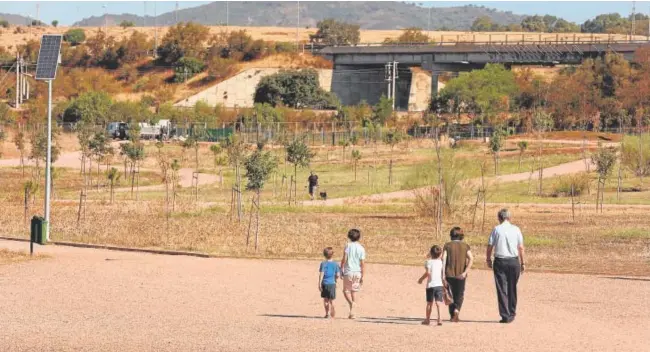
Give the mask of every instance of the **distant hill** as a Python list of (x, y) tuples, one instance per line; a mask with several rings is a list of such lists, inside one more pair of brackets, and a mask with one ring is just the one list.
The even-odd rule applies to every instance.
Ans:
[(24, 26), (30, 23), (29, 19), (26, 17), (19, 15), (3, 13), (0, 13), (0, 20), (5, 20), (10, 23), (8, 24), (15, 25), (19, 25)]
[[(358, 24), (364, 29), (398, 29), (410, 27), (419, 27), (426, 29), (429, 22), (429, 10), (412, 3), (396, 2), (301, 2), (300, 7), (300, 27), (315, 27), (317, 22), (326, 18), (332, 18), (342, 21)], [(245, 26), (268, 26), (295, 27), (297, 23), (297, 2), (237, 2), (229, 1), (228, 21), (230, 25)], [(468, 30), (476, 18), (483, 16), (491, 17), (493, 23), (504, 25), (520, 23), (525, 16), (474, 5), (456, 7), (435, 7), (431, 9), (430, 29)], [(209, 4), (181, 10), (176, 15), (173, 11), (155, 17), (155, 21), (159, 26), (166, 26), (181, 22), (193, 21), (206, 25), (226, 24), (226, 2), (214, 2)], [(143, 17), (131, 14), (112, 15), (108, 14), (107, 25), (117, 25), (124, 20), (132, 21), (138, 26), (153, 26), (154, 20), (152, 16)], [(104, 26), (104, 16), (87, 18), (75, 23), (74, 26)]]

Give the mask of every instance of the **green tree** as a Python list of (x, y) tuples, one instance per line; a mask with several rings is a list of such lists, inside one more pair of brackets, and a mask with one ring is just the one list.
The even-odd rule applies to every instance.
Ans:
[(145, 159), (145, 155), (144, 146), (142, 143), (135, 141), (130, 141), (120, 145), (121, 153), (130, 163), (131, 185), (131, 196), (133, 197), (134, 190), (135, 184), (135, 179), (136, 169), (140, 161)]
[(80, 44), (86, 40), (86, 36), (84, 30), (80, 28), (75, 28), (67, 31), (63, 36), (63, 40), (66, 42), (70, 43), (70, 45), (75, 46)]
[(372, 120), (375, 124), (384, 125), (390, 118), (393, 114), (393, 101), (382, 94), (380, 98), (378, 103), (373, 107), (372, 116)]
[(361, 152), (357, 149), (353, 149), (352, 152), (351, 156), (354, 163), (354, 168), (355, 178), (355, 182), (357, 179), (357, 168), (359, 160), (363, 157), (362, 156)]
[(185, 23), (181, 22), (176, 25), (171, 27), (163, 39), (161, 45), (158, 49), (158, 54), (163, 61), (168, 64), (174, 64), (184, 57), (203, 57), (205, 50), (205, 45), (209, 35), (209, 28), (200, 24), (189, 22)]
[(283, 70), (275, 74), (263, 77), (257, 85), (254, 97), (255, 103), (266, 103), (274, 106), (281, 104), (295, 108), (305, 108), (309, 107), (320, 108), (332, 108), (338, 106), (338, 100), (330, 93), (325, 91), (320, 87), (318, 73), (312, 69), (305, 69), (301, 70)]
[(63, 114), (63, 122), (77, 122), (81, 121), (90, 125), (106, 124), (110, 119), (112, 112), (112, 108), (113, 102), (109, 95), (105, 92), (92, 92), (83, 93), (77, 98), (72, 101), (65, 110)]
[(525, 141), (519, 141), (517, 144), (519, 151), (519, 160), (518, 167), (519, 171), (521, 169), (522, 159), (523, 156), (528, 147), (528, 142), (524, 140)]
[(53, 20), (51, 23), (52, 26), (56, 28), (58, 26), (59, 22), (58, 20)]
[(514, 74), (503, 66), (498, 64), (487, 64), (485, 68), (481, 70), (476, 70), (466, 73), (461, 73), (457, 78), (451, 79), (441, 92), (441, 96), (445, 96), (451, 101), (453, 101), (453, 109), (458, 112), (463, 111), (479, 115), (483, 124), (487, 122), (494, 125), (498, 124), (502, 124), (505, 117), (505, 113), (509, 111), (510, 104), (510, 100), (517, 91)]
[(24, 159), (26, 150), (25, 141), (25, 135), (22, 129), (20, 129), (15, 133), (14, 138), (14, 144), (19, 152), (20, 156), (20, 164), (22, 172), (23, 177), (24, 175), (25, 162)]
[(235, 135), (230, 135), (227, 139), (222, 142), (221, 147), (226, 150), (227, 157), (230, 164), (233, 168), (235, 172), (235, 176), (233, 188), (233, 199), (236, 203), (231, 204), (231, 207), (236, 207), (238, 217), (238, 221), (241, 221), (243, 214), (241, 199), (241, 167), (246, 159), (247, 149), (245, 144)]
[(499, 170), (500, 152), (504, 144), (506, 135), (504, 131), (501, 127), (494, 128), (494, 130), (492, 135), (490, 139), (489, 146), (490, 150), (493, 154), (494, 157), (495, 175), (499, 174)]
[(351, 45), (358, 44), (360, 40), (360, 26), (343, 22), (340, 22), (330, 18), (318, 22), (317, 25), (318, 30), (316, 34), (310, 36), (310, 40), (313, 42), (329, 45)]
[[(261, 191), (272, 173), (277, 168), (278, 162), (275, 156), (270, 152), (261, 150), (263, 148), (258, 148), (245, 160), (244, 165), (246, 172), (246, 176), (248, 180), (246, 188), (248, 190), (254, 191), (257, 199), (255, 203), (257, 208), (256, 215), (255, 248), (256, 252), (258, 247), (259, 229), (259, 217), (261, 202)], [(249, 228), (249, 234), (247, 237), (247, 247), (249, 243), (250, 227)], [(251, 212), (251, 219), (253, 215)]]
[(132, 21), (124, 20), (120, 23), (120, 27), (124, 28), (125, 29), (130, 27), (134, 27), (135, 25), (136, 24)]
[(621, 17), (621, 15), (617, 13), (609, 13), (607, 14), (602, 14), (597, 16), (593, 19), (585, 21), (582, 26), (581, 31), (588, 33), (627, 33), (630, 27), (629, 22), (626, 18)]
[(174, 82), (184, 82), (204, 70), (206, 66), (204, 62), (196, 58), (192, 57), (183, 57), (178, 60), (174, 66)]
[(575, 33), (580, 32), (580, 26), (572, 22), (559, 18), (554, 24), (551, 31), (555, 33)]
[(406, 43), (404, 44), (419, 43), (430, 43), (430, 38), (423, 32), (421, 28), (415, 27), (410, 27), (402, 30), (402, 32), (399, 37), (395, 39), (387, 38), (384, 41), (384, 43), (389, 44), (399, 44)]
[(615, 164), (617, 159), (616, 148), (610, 147), (604, 147), (599, 145), (598, 151), (591, 156), (592, 163), (596, 164), (596, 170), (598, 174), (598, 183), (596, 201), (596, 208), (599, 209), (599, 204), (602, 213), (602, 205), (604, 201), (603, 194), (606, 180), (611, 173), (612, 169)]
[(522, 20), (521, 25), (523, 30), (529, 32), (547, 32), (549, 27), (548, 26), (548, 22), (552, 21), (552, 23), (556, 22), (550, 18), (551, 16), (545, 21), (544, 17), (536, 15), (532, 16), (527, 16)]
[(107, 172), (107, 174), (106, 175), (110, 185), (110, 199), (111, 205), (114, 201), (114, 187), (115, 183), (119, 181), (121, 175), (117, 169), (113, 167)]
[(488, 16), (481, 16), (476, 18), (469, 29), (474, 32), (486, 32), (504, 30), (497, 23), (493, 23), (492, 19)]
[[(297, 204), (297, 171), (298, 167), (303, 168), (308, 167), (312, 159), (315, 155), (315, 153), (311, 152), (308, 146), (305, 141), (305, 137), (301, 138), (297, 138), (285, 145), (286, 157), (286, 161), (294, 165), (294, 199)], [(288, 201), (291, 202), (291, 197)]]
[(389, 173), (389, 179), (388, 181), (389, 185), (392, 185), (393, 179), (392, 171), (393, 165), (393, 155), (394, 147), (398, 144), (404, 139), (403, 135), (400, 131), (396, 130), (393, 130), (386, 132), (383, 138), (384, 143), (390, 146), (390, 150)]

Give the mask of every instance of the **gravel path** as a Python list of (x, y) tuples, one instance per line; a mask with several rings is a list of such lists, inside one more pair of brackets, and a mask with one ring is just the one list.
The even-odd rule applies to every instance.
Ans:
[[(70, 168), (75, 169), (81, 169), (81, 153), (79, 152), (62, 153), (54, 164), (54, 167)], [(193, 182), (193, 175), (194, 169), (188, 168), (179, 169), (179, 185), (184, 188), (191, 187)], [(211, 174), (199, 173), (198, 182), (199, 186), (212, 184), (219, 181), (219, 177)], [(0, 162), (0, 167), (16, 167), (20, 166), (20, 159), (2, 159)], [(147, 191), (164, 190), (164, 185), (154, 185), (152, 186), (143, 186), (138, 189), (141, 191)], [(115, 192), (130, 192), (131, 188), (129, 187), (115, 188)], [(158, 173), (161, 171), (160, 170), (140, 168), (140, 171), (148, 171)], [(34, 165), (31, 160), (26, 159), (25, 161), (26, 165)], [(41, 167), (45, 167), (42, 163)]]
[[(334, 206), (343, 205), (347, 203), (362, 203), (383, 202), (388, 200), (401, 199), (414, 199), (416, 190), (402, 190), (399, 191), (375, 194), (364, 196), (347, 197), (328, 199), (325, 201), (307, 201), (302, 204), (309, 205), (317, 205)], [(545, 168), (541, 179), (581, 172), (587, 170), (585, 159), (581, 159), (574, 161), (565, 163), (551, 167)], [(537, 180), (539, 175), (537, 171), (532, 174), (529, 171), (520, 173), (503, 175), (495, 177), (487, 177), (485, 182), (498, 183), (504, 183), (526, 181), (529, 179)], [(469, 179), (469, 183), (473, 185), (480, 185), (481, 178)], [(586, 159), (590, 165), (591, 163), (590, 159)], [(426, 188), (421, 189), (426, 191)]]
[[(469, 278), (467, 295), (460, 324), (445, 323), (442, 327), (423, 327), (419, 323), (424, 311), (424, 288), (416, 283), (421, 268), (373, 264), (369, 266), (357, 320), (325, 320), (316, 286), (318, 263), (310, 261), (282, 261), (178, 257), (51, 246), (36, 248), (51, 258), (0, 266), (0, 351), (343, 351), (415, 351), (432, 349), (448, 351), (650, 351), (650, 335), (646, 332), (650, 322), (650, 279), (620, 279), (604, 277), (529, 273), (522, 276), (518, 320), (510, 325), (497, 324), (498, 314), (492, 278), (488, 271), (472, 271)], [(0, 241), (0, 248), (25, 249), (26, 243)], [(341, 317), (345, 312), (342, 294), (336, 302)]]

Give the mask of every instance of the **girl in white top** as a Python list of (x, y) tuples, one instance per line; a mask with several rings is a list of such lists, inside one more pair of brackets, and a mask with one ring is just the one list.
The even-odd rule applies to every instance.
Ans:
[(427, 277), (426, 296), (427, 305), (426, 308), (426, 317), (422, 324), (425, 325), (430, 325), (430, 318), (434, 301), (437, 309), (437, 325), (442, 325), (440, 311), (440, 305), (443, 304), (443, 264), (441, 259), (442, 249), (436, 245), (430, 249), (430, 258), (425, 263), (425, 272), (418, 281), (420, 285)]

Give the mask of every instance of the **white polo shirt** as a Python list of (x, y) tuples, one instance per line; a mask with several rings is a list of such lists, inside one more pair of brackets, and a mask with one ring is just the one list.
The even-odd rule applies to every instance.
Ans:
[(524, 243), (522, 234), (520, 229), (506, 220), (502, 223), (494, 228), (488, 240), (488, 245), (494, 246), (494, 256), (497, 258), (514, 258), (519, 256), (518, 247)]

